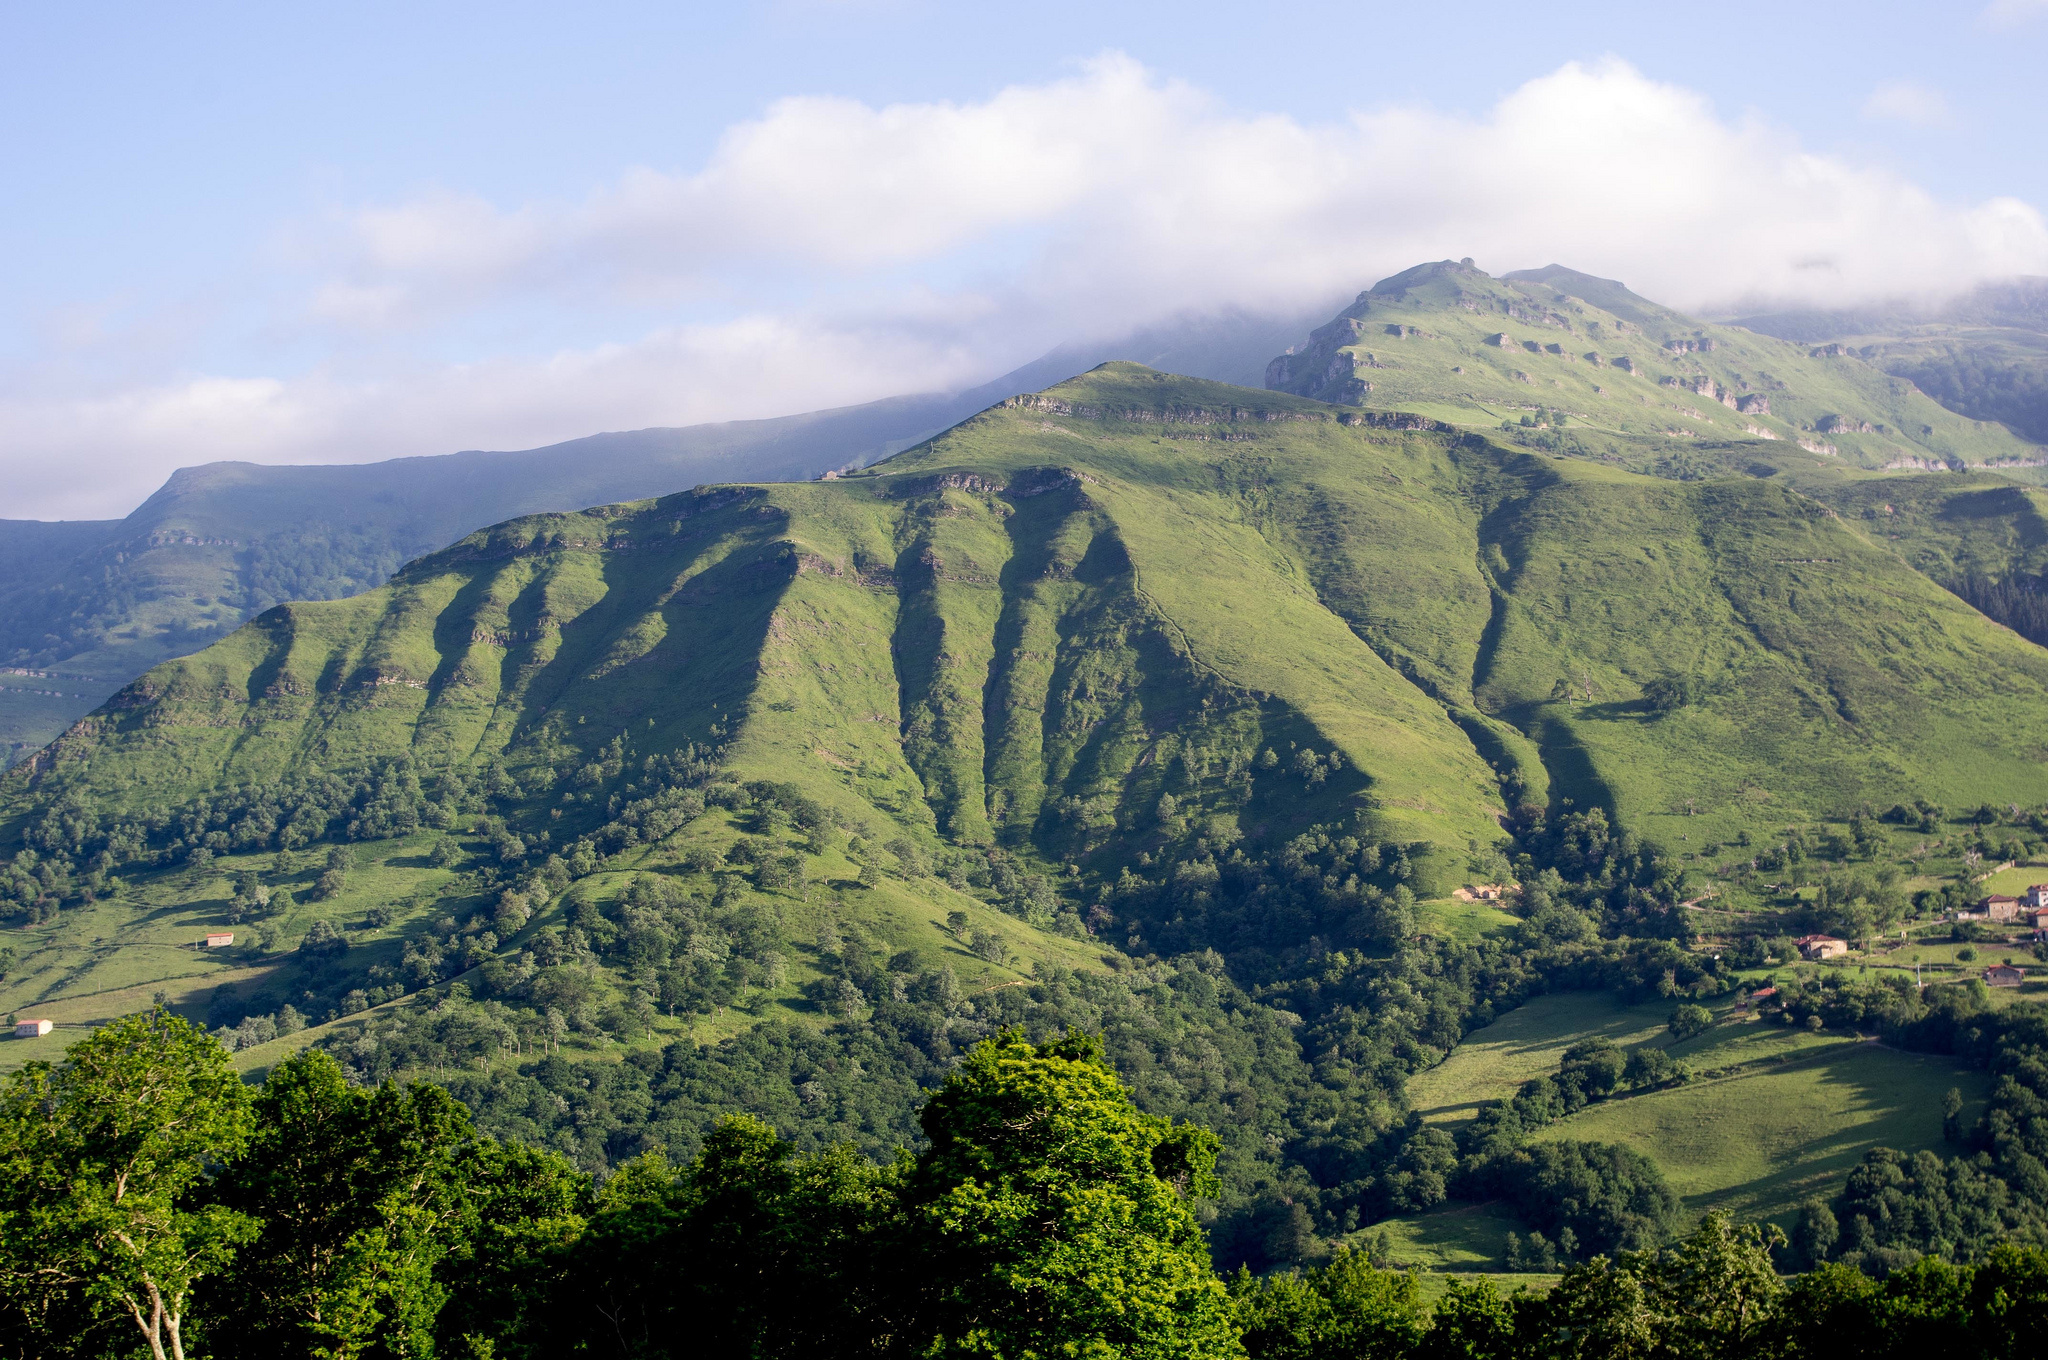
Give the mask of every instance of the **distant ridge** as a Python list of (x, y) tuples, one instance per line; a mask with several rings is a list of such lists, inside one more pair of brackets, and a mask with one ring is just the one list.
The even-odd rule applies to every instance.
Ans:
[(0, 668), (61, 669), (92, 680), (59, 687), (0, 671), (0, 754), (8, 764), (39, 747), (135, 675), (171, 657), (187, 654), (280, 601), (344, 598), (384, 582), (403, 563), (490, 524), (523, 515), (649, 498), (712, 482), (809, 480), (828, 470), (863, 466), (912, 445), (1015, 393), (1044, 388), (1113, 358), (1254, 385), (1267, 357), (1310, 320), (1231, 313), (1170, 323), (1117, 338), (1064, 346), (988, 383), (956, 392), (900, 396), (853, 406), (767, 419), (605, 433), (523, 451), (468, 451), (360, 464), (290, 466), (227, 461), (180, 469), (131, 514), (120, 520), (55, 523), (0, 519)]

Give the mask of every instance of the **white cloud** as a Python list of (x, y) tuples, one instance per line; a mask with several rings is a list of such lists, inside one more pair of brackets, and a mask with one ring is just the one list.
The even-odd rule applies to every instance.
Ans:
[(0, 425), (11, 447), (36, 452), (10, 461), (5, 513), (50, 518), (97, 518), (123, 515), (177, 466), (220, 460), (290, 463), (354, 462), (476, 448), (526, 448), (605, 430), (724, 420), (781, 412), (790, 398), (792, 368), (805, 369), (801, 404), (806, 410), (847, 404), (901, 391), (908, 375), (925, 375), (927, 388), (961, 388), (988, 376), (980, 353), (957, 344), (946, 316), (863, 317), (859, 325), (758, 315), (716, 325), (666, 329), (635, 340), (530, 359), (494, 359), (370, 381), (321, 372), (292, 380), (200, 378), (64, 401), (0, 398)]
[(1945, 95), (1937, 89), (1909, 80), (1895, 80), (1880, 84), (1869, 95), (1862, 108), (1864, 116), (1873, 119), (1899, 122), (1918, 127), (1941, 127), (1953, 124), (1953, 115)]
[[(1861, 296), (1904, 288), (1935, 289), (2042, 263), (2048, 240), (2033, 209), (2002, 199), (1963, 209), (1941, 204), (1895, 176), (1809, 153), (1768, 125), (1721, 120), (1696, 93), (1649, 80), (1620, 62), (1569, 65), (1512, 93), (1483, 121), (1395, 107), (1324, 126), (1232, 113), (1195, 91), (1112, 55), (1063, 82), (1005, 90), (983, 103), (868, 106), (841, 99), (790, 99), (727, 133), (704, 169), (684, 176), (637, 169), (583, 203), (496, 210), (474, 198), (431, 199), (363, 213), (352, 225), (354, 287), (410, 290), (426, 307), (546, 285), (693, 288), (754, 268), (802, 272), (821, 281), (918, 266), (976, 250), (999, 257), (1006, 286), (1057, 311), (1115, 309), (1116, 320), (1209, 303), (1288, 304), (1420, 259), (1471, 252), (1510, 262), (1557, 257), (1620, 276), (1679, 305), (1749, 294)], [(1926, 120), (1945, 111), (1938, 92), (1898, 82), (1872, 95), (1872, 112)], [(1837, 264), (1826, 285), (1795, 264), (1819, 254)]]
[[(777, 414), (978, 380), (1065, 339), (1108, 336), (1197, 309), (1298, 310), (1426, 259), (1471, 255), (1495, 271), (1561, 261), (1684, 308), (1755, 298), (1829, 302), (1954, 291), (1984, 277), (2048, 270), (2048, 231), (2038, 210), (2014, 199), (1944, 204), (1895, 175), (1808, 152), (1780, 128), (1720, 117), (1701, 96), (1611, 61), (1570, 65), (1513, 91), (1482, 119), (1393, 106), (1318, 125), (1230, 110), (1196, 90), (1109, 55), (1062, 80), (1004, 90), (981, 102), (871, 106), (832, 97), (787, 99), (725, 134), (703, 166), (688, 173), (633, 169), (582, 202), (502, 206), (454, 192), (359, 211), (328, 241), (299, 323), (356, 353), (350, 377), (328, 369), (276, 382), (178, 382), (66, 401), (27, 397), (0, 407), (0, 446), (35, 452), (6, 513), (113, 512), (133, 503), (167, 466), (219, 457), (346, 461), (459, 448), (529, 446), (601, 429)], [(521, 308), (574, 317), (580, 331), (637, 337), (532, 359), (485, 352), (472, 364), (420, 366), (392, 331), (409, 327), (449, 349)], [(686, 298), (702, 323), (648, 329), (647, 306)], [(108, 448), (128, 449), (126, 476), (98, 471)]]

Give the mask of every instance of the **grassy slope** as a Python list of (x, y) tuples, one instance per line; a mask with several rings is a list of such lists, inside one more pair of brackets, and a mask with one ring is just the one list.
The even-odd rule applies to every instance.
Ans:
[[(1555, 1070), (1563, 1049), (1582, 1038), (1602, 1035), (1625, 1048), (1663, 1046), (1702, 1076), (1687, 1086), (1599, 1103), (1539, 1133), (1541, 1139), (1578, 1139), (1620, 1143), (1656, 1161), (1693, 1214), (1720, 1207), (1740, 1217), (1790, 1223), (1802, 1201), (1833, 1186), (1873, 1146), (1941, 1149), (1941, 1098), (1950, 1087), (1962, 1089), (1972, 1115), (1989, 1092), (1985, 1074), (1940, 1057), (1904, 1053), (1830, 1033), (1817, 1035), (1758, 1022), (1731, 1022), (1723, 1004), (1715, 1027), (1697, 1039), (1672, 1044), (1664, 1027), (1668, 1003), (1623, 1006), (1605, 994), (1570, 993), (1541, 997), (1471, 1034), (1445, 1062), (1409, 1082), (1410, 1098), (1429, 1122), (1457, 1125), (1484, 1103), (1510, 1096), (1522, 1082)], [(1521, 1227), (1487, 1205), (1460, 1205), (1388, 1224), (1396, 1259), (1442, 1268), (1482, 1269), (1500, 1262), (1506, 1234)]]
[(1720, 1207), (1741, 1218), (1770, 1219), (1789, 1227), (1800, 1203), (1816, 1193), (1828, 1194), (1871, 1147), (1941, 1148), (1942, 1095), (1953, 1086), (1979, 1107), (1989, 1090), (1986, 1075), (1941, 1057), (1897, 1052), (1870, 1042), (1844, 1042), (1818, 1048), (1785, 1062), (1664, 1092), (1601, 1103), (1543, 1132), (1543, 1138), (1576, 1138), (1619, 1143), (1654, 1158), (1693, 1213)]
[[(1619, 285), (1558, 269), (1497, 278), (1447, 263), (1410, 269), (1361, 296), (1270, 379), (1285, 390), (1379, 408), (1417, 411), (1462, 426), (1492, 430), (1541, 406), (1570, 417), (1563, 428), (1500, 431), (1503, 441), (1682, 481), (1736, 477), (1775, 478), (1859, 521), (1869, 537), (1944, 584), (1967, 574), (1999, 577), (2048, 568), (2048, 503), (2041, 488), (2044, 454), (1994, 421), (1959, 415), (1917, 391), (1899, 366), (1866, 345), (1856, 356), (1815, 357), (1814, 347), (1690, 318), (1635, 297)], [(1737, 403), (1749, 395), (1769, 398), (1771, 414), (1739, 412), (1694, 390), (1704, 378)], [(1884, 428), (1821, 434), (1812, 428), (1831, 414)], [(1664, 345), (1710, 340), (1714, 350), (1674, 353)], [(1485, 342), (1500, 333), (1511, 337), (1506, 349)], [(1625, 355), (1637, 372), (1613, 367)]]
[[(1871, 469), (1894, 464), (2039, 460), (2040, 451), (1997, 424), (1956, 415), (1899, 378), (1851, 356), (1817, 357), (1810, 348), (1735, 328), (1710, 325), (1641, 299), (1617, 284), (1554, 268), (1499, 278), (1448, 261), (1417, 267), (1378, 284), (1313, 336), (1303, 353), (1278, 362), (1269, 384), (1310, 395), (1415, 411), (1465, 425), (1493, 427), (1541, 407), (1568, 413), (1580, 451), (1640, 464), (1668, 461), (1689, 446), (1727, 443), (1811, 445), (1829, 457)], [(1831, 416), (1883, 429), (1821, 432)], [(1731, 409), (1745, 397), (1768, 399), (1769, 412)], [(1694, 386), (1703, 380), (1729, 395), (1729, 405)]]
[[(2048, 797), (2034, 714), (2048, 691), (2048, 656), (1967, 610), (1842, 518), (1767, 482), (1676, 484), (1503, 448), (1450, 432), (1373, 429), (1316, 403), (1110, 365), (1034, 400), (998, 407), (868, 474), (831, 482), (709, 490), (598, 511), (515, 520), (426, 559), (362, 597), (275, 609), (199, 655), (156, 669), (56, 746), (54, 768), (9, 776), (0, 815), (14, 820), (63, 790), (123, 806), (174, 805), (201, 791), (409, 750), (427, 770), (496, 754), (532, 784), (622, 735), (635, 755), (724, 740), (735, 773), (798, 783), (871, 841), (1002, 842), (1055, 872), (1105, 873), (1164, 839), (1154, 808), (1172, 791), (1194, 834), (1280, 836), (1305, 823), (1356, 817), (1369, 835), (1430, 843), (1424, 889), (1454, 886), (1468, 851), (1497, 835), (1498, 768), (1669, 837), (1688, 798), (1702, 839), (1816, 810), (1924, 794), (1946, 803)], [(8, 1006), (150, 983), (148, 971), (88, 963), (93, 938), (200, 925), (223, 886), (168, 876), (137, 882), (121, 904), (66, 918), (66, 939), (29, 958), (5, 991)], [(370, 847), (369, 890), (405, 907), (382, 948), (442, 911), (432, 882), (396, 848)], [(1344, 753), (1346, 767), (1318, 789), (1252, 758), (1292, 746)], [(1705, 676), (1706, 697), (1678, 714), (1653, 718), (1636, 699), (1660, 675)], [(856, 918), (888, 916), (882, 899), (952, 890), (892, 882), (884, 894), (814, 888)], [(643, 856), (670, 868), (683, 846), (720, 832), (711, 818)], [(1009, 922), (1025, 960), (1072, 945)], [(1445, 906), (1439, 928), (1487, 929), (1499, 913)], [(156, 978), (226, 965), (173, 953)], [(946, 949), (928, 919), (904, 936)], [(814, 859), (813, 884), (849, 875)]]

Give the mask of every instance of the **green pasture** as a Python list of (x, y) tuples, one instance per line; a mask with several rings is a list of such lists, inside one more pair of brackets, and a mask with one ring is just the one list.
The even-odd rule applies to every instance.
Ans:
[(1664, 1032), (1670, 1009), (1668, 1004), (1623, 1005), (1609, 993), (1570, 993), (1541, 995), (1470, 1034), (1442, 1063), (1410, 1078), (1406, 1088), (1412, 1106), (1430, 1123), (1462, 1123), (1487, 1102), (1512, 1096), (1521, 1083), (1555, 1071), (1562, 1052), (1574, 1042), (1597, 1035), (1626, 1046), (1651, 1041)]
[(1699, 1080), (1682, 1087), (1601, 1102), (1541, 1132), (1540, 1139), (1576, 1139), (1619, 1143), (1655, 1160), (1692, 1213), (1721, 1208), (1740, 1218), (1789, 1222), (1803, 1199), (1831, 1192), (1870, 1147), (1942, 1148), (1942, 1097), (1956, 1087), (1966, 1099), (1966, 1118), (1973, 1118), (1988, 1094), (1987, 1076), (1944, 1057), (1898, 1052), (1868, 1041), (1813, 1044), (1776, 1062), (1756, 1063), (1729, 1076)]

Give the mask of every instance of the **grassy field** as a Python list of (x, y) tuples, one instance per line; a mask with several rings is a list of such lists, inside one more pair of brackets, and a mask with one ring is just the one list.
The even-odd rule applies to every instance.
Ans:
[[(1445, 1062), (1409, 1081), (1410, 1098), (1427, 1121), (1456, 1126), (1486, 1102), (1511, 1096), (1522, 1082), (1553, 1072), (1564, 1049), (1584, 1037), (1603, 1036), (1623, 1047), (1662, 1046), (1698, 1074), (1689, 1085), (1600, 1102), (1538, 1133), (1537, 1138), (1603, 1141), (1625, 1145), (1657, 1162), (1692, 1214), (1719, 1207), (1743, 1218), (1788, 1222), (1804, 1198), (1830, 1190), (1870, 1147), (1941, 1148), (1941, 1108), (1947, 1090), (1961, 1089), (1970, 1119), (1989, 1093), (1986, 1075), (1945, 1058), (1904, 1053), (1849, 1036), (1735, 1018), (1732, 998), (1715, 1004), (1716, 1024), (1696, 1038), (1674, 1043), (1666, 1028), (1669, 1002), (1624, 1006), (1606, 994), (1569, 993), (1538, 997), (1470, 1035)], [(1487, 1205), (1462, 1205), (1385, 1224), (1397, 1259), (1432, 1269), (1486, 1269), (1500, 1262), (1506, 1234), (1519, 1226)]]
[(1652, 1041), (1664, 1031), (1670, 1007), (1658, 1004), (1624, 1006), (1607, 993), (1562, 993), (1537, 997), (1469, 1035), (1444, 1062), (1409, 1079), (1407, 1090), (1411, 1103), (1429, 1123), (1462, 1123), (1487, 1102), (1512, 1096), (1521, 1083), (1555, 1071), (1562, 1051), (1582, 1038), (1598, 1035), (1627, 1046)]
[(1473, 1271), (1490, 1272), (1503, 1267), (1506, 1235), (1525, 1231), (1519, 1221), (1490, 1205), (1454, 1204), (1436, 1211), (1375, 1225), (1365, 1232), (1375, 1235), (1385, 1229), (1392, 1260), (1426, 1271)]
[(1426, 933), (1467, 944), (1512, 928), (1520, 919), (1494, 904), (1445, 898), (1417, 903), (1419, 928)]
[(1525, 1290), (1535, 1294), (1543, 1294), (1554, 1288), (1561, 1277), (1553, 1274), (1532, 1273), (1440, 1271), (1427, 1271), (1418, 1276), (1419, 1291), (1425, 1303), (1432, 1306), (1448, 1293), (1450, 1282), (1454, 1280), (1467, 1284), (1482, 1281), (1492, 1284), (1503, 1296), (1510, 1296)]
[(1760, 1064), (1723, 1078), (1702, 1080), (1685, 1087), (1596, 1104), (1538, 1135), (1619, 1143), (1654, 1159), (1694, 1213), (1719, 1208), (1743, 1218), (1788, 1222), (1806, 1197), (1829, 1192), (1870, 1147), (1941, 1148), (1942, 1096), (1953, 1087), (1964, 1092), (1967, 1118), (1974, 1118), (1989, 1090), (1986, 1076), (1943, 1057), (1898, 1052), (1868, 1041), (1817, 1045), (1780, 1063)]
[(2048, 882), (2048, 866), (2036, 861), (1997, 872), (1976, 884), (1976, 890), (1983, 896), (1999, 895), (2017, 896), (2033, 885)]

